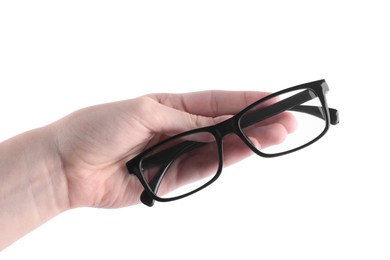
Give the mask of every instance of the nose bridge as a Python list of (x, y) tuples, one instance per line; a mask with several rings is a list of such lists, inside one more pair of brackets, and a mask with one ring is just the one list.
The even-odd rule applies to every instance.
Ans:
[(217, 130), (221, 137), (223, 137), (229, 134), (234, 133), (236, 132), (236, 128), (237, 128), (234, 117), (231, 118), (222, 122), (217, 125)]

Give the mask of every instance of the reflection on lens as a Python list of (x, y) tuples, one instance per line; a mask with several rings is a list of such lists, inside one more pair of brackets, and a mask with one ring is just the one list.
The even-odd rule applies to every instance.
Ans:
[(152, 191), (160, 198), (171, 198), (187, 194), (205, 185), (214, 177), (218, 170), (219, 164), (219, 159), (218, 146), (214, 136), (208, 132), (200, 132), (183, 136), (170, 141), (159, 146), (149, 153), (145, 155), (141, 162), (142, 175)]
[[(264, 154), (276, 154), (286, 152), (302, 146), (310, 142), (319, 136), (324, 130), (326, 126), (325, 113), (320, 100), (312, 90), (308, 89), (301, 89), (283, 94), (271, 100), (268, 100), (257, 105), (245, 113), (240, 120), (240, 127), (242, 132), (251, 143)], [(291, 130), (286, 125), (286, 116), (294, 116), (296, 123), (295, 129), (292, 133), (288, 134)]]

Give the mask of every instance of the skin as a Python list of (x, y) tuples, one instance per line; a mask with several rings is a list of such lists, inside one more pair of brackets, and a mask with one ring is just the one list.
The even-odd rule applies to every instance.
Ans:
[[(187, 130), (215, 124), (238, 112), (246, 106), (268, 94), (261, 92), (204, 91), (184, 94), (153, 94), (132, 99), (89, 107), (77, 111), (47, 126), (26, 132), (0, 143), (0, 251), (24, 235), (56, 216), (72, 208), (85, 207), (115, 208), (138, 204), (143, 187), (135, 176), (128, 174), (125, 163), (148, 147), (168, 137)], [(289, 113), (283, 113), (253, 134), (253, 142), (263, 147), (281, 142), (286, 135), (295, 129), (295, 120)], [(252, 154), (237, 137), (230, 137), (225, 141), (228, 152), (225, 165), (234, 163)], [(180, 186), (180, 181), (172, 182)]]

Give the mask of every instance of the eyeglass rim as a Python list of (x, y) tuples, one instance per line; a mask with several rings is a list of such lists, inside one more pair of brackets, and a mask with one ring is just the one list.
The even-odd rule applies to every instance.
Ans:
[(184, 132), (174, 136), (170, 137), (169, 140), (164, 140), (163, 142), (159, 143), (150, 148), (155, 148), (148, 151), (150, 152), (154, 150), (161, 146), (165, 145), (167, 143), (176, 139), (180, 139), (181, 137), (198, 133), (202, 133), (207, 132), (213, 135), (215, 139), (218, 153), (218, 167), (216, 172), (212, 178), (199, 187), (189, 192), (177, 196), (169, 197), (161, 197), (156, 194), (152, 189), (149, 184), (146, 180), (144, 175), (141, 172), (142, 164), (144, 156), (140, 157), (138, 161), (137, 167), (132, 168), (133, 172), (127, 167), (130, 174), (132, 173), (136, 175), (145, 189), (141, 196), (141, 202), (148, 206), (153, 206), (155, 200), (162, 202), (174, 201), (188, 196), (193, 194), (203, 189), (213, 183), (221, 174), (223, 167), (223, 151), (222, 140), (213, 127), (206, 127), (204, 128), (199, 128)]
[[(246, 107), (231, 118), (225, 121), (233, 120), (238, 127), (235, 132), (246, 144), (253, 151), (257, 154), (263, 157), (274, 157), (283, 155), (297, 151), (312, 144), (325, 135), (329, 128), (330, 118), (329, 110), (325, 96), (329, 89), (326, 81), (322, 79), (287, 88), (271, 94), (256, 101)], [(144, 188), (147, 196), (150, 200), (140, 199), (143, 203), (149, 206), (153, 205), (153, 200), (164, 202), (176, 200), (189, 196), (205, 188), (215, 181), (221, 175), (223, 163), (222, 138), (218, 135), (217, 130), (218, 126), (224, 122), (218, 124), (186, 131), (168, 138), (150, 147), (133, 158), (129, 160), (126, 164), (129, 174), (133, 174), (136, 175)], [(317, 95), (325, 111), (325, 127), (322, 133), (310, 142), (291, 150), (275, 154), (269, 154), (263, 153), (258, 150), (249, 142), (239, 126), (239, 121), (245, 113), (259, 104), (275, 97), (279, 95), (299, 89), (312, 89)], [(214, 136), (217, 142), (219, 159), (218, 169), (214, 176), (207, 182), (198, 188), (185, 194), (173, 197), (165, 198), (160, 197), (151, 190), (141, 171), (141, 164), (144, 156), (159, 147), (167, 143), (184, 136), (194, 134), (201, 132), (209, 132)]]
[[(326, 101), (325, 94), (329, 91), (329, 87), (324, 79), (323, 79), (287, 88), (282, 90), (271, 94), (251, 104), (238, 113), (233, 117), (237, 117), (237, 124), (240, 134), (241, 139), (244, 141), (253, 152), (262, 157), (269, 158), (281, 156), (298, 151), (314, 143), (323, 137), (329, 129), (331, 120), (330, 112)], [(306, 143), (302, 145), (292, 149), (285, 151), (277, 153), (266, 153), (262, 152), (255, 147), (253, 145), (248, 139), (244, 133), (240, 126), (240, 121), (246, 113), (258, 105), (268, 100), (280, 95), (300, 89), (308, 89), (314, 91), (319, 99), (324, 110), (325, 116), (324, 120), (325, 122), (325, 126), (323, 130), (317, 137)], [(338, 119), (336, 120), (338, 124)], [(334, 116), (338, 116), (338, 114)]]

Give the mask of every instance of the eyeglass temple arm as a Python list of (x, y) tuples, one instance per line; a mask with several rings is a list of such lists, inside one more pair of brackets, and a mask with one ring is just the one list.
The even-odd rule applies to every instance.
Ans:
[[(285, 111), (294, 111), (303, 112), (317, 117), (321, 119), (325, 120), (325, 116), (322, 107), (315, 106), (311, 106), (299, 105), (304, 103), (316, 97), (316, 96), (311, 90), (307, 89), (297, 94), (280, 101), (279, 101), (264, 108), (260, 108), (248, 114), (241, 120), (240, 125), (244, 128), (266, 119)], [(339, 118), (338, 113), (336, 109), (329, 109), (330, 117), (330, 123), (334, 125), (339, 122)]]
[[(315, 98), (310, 90), (306, 90), (297, 94), (264, 108), (255, 111), (251, 114), (247, 115), (244, 121), (240, 121), (243, 127), (247, 127), (284, 111), (288, 110), (306, 113), (325, 120), (325, 117), (322, 111), (321, 107), (298, 105), (306, 102), (314, 98)], [(149, 183), (149, 187), (155, 192), (157, 191), (162, 179), (172, 163), (182, 152), (186, 152), (202, 145), (203, 143), (192, 141), (185, 141), (170, 148), (144, 159), (144, 161), (148, 166), (157, 165), (160, 163), (165, 162), (163, 167), (160, 168), (160, 173), (156, 174)], [(148, 206), (153, 206), (154, 201), (145, 190), (141, 195), (141, 201)], [(334, 125), (338, 123), (339, 119), (337, 110), (331, 108), (329, 109), (330, 115), (330, 123)]]
[[(325, 120), (325, 115), (323, 110), (322, 107), (314, 106), (301, 105), (297, 105), (288, 109), (287, 111), (291, 111), (300, 112), (314, 116), (321, 119)], [(339, 123), (339, 119), (338, 110), (331, 108), (329, 108), (330, 120), (330, 124), (335, 125)], [(254, 123), (250, 121), (248, 126), (253, 125), (251, 124), (257, 123), (257, 118)], [(269, 116), (260, 120), (263, 120), (269, 117), (271, 116)], [(265, 112), (261, 114), (264, 116)], [(254, 111), (255, 113), (258, 111)], [(265, 108), (268, 109), (269, 107)]]
[[(325, 114), (324, 116), (323, 111), (320, 107), (316, 106), (311, 106), (299, 105), (288, 110), (291, 111), (302, 112), (325, 120)], [(329, 108), (330, 118), (330, 124), (335, 125), (339, 123), (339, 119), (338, 110), (331, 108)]]

